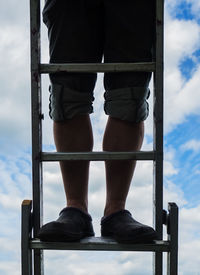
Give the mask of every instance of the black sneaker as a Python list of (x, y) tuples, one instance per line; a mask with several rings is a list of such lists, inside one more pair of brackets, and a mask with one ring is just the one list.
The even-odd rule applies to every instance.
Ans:
[(85, 213), (81, 210), (77, 208), (71, 207), (66, 207), (60, 212), (59, 217), (57, 220), (46, 224), (40, 228), (38, 236), (39, 239), (43, 241), (49, 241), (54, 242), (52, 241), (64, 242), (77, 241), (85, 237), (94, 236), (94, 233), (92, 223), (92, 219), (90, 215)]
[(156, 231), (152, 228), (146, 225), (140, 223), (133, 219), (131, 214), (129, 211), (125, 210), (121, 210), (108, 216), (101, 219), (101, 233), (102, 237), (110, 237), (116, 240), (117, 242), (122, 243), (150, 243), (157, 239), (157, 235)]

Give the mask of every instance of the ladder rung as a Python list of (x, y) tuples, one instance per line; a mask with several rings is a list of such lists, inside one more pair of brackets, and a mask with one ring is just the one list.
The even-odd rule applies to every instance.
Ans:
[(60, 153), (61, 152), (42, 152), (41, 156), (41, 160), (44, 161), (53, 161), (74, 160), (89, 160), (94, 161), (115, 160), (155, 160), (155, 152), (153, 151), (138, 151), (134, 152), (72, 152), (68, 153), (64, 152)]
[(77, 64), (79, 63), (59, 64), (54, 64), (56, 63), (50, 64), (40, 64), (40, 73), (49, 73), (70, 72), (89, 72), (93, 73), (100, 72), (126, 72), (130, 71), (141, 72), (154, 72), (155, 70), (155, 62), (148, 62), (144, 63), (87, 63), (83, 63)]
[(32, 240), (30, 243), (30, 248), (35, 249), (59, 250), (93, 250), (114, 251), (156, 251), (160, 252), (162, 251), (166, 252), (170, 250), (170, 246), (168, 241), (155, 241), (154, 243), (150, 244), (122, 244), (118, 243), (112, 239), (99, 237), (88, 237), (90, 238), (85, 238), (83, 239), (79, 242), (41, 242), (40, 240), (36, 239)]

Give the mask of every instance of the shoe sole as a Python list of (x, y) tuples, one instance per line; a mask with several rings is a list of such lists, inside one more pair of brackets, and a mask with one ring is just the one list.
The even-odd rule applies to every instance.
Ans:
[(76, 234), (69, 234), (61, 235), (56, 232), (54, 235), (54, 233), (42, 235), (42, 234), (37, 237), (42, 241), (49, 242), (70, 242), (79, 241), (84, 238), (87, 237), (91, 237), (95, 235), (93, 234), (87, 233), (75, 235)]
[(53, 242), (69, 242), (78, 241), (83, 238), (88, 237), (94, 236), (94, 233), (92, 232), (81, 232), (77, 233), (71, 232), (66, 231), (65, 229), (60, 227), (60, 224), (57, 228), (56, 224), (54, 224), (54, 228), (52, 228), (48, 230), (46, 228), (45, 232), (41, 232), (38, 234), (38, 238), (42, 241)]
[(139, 244), (146, 243), (152, 243), (157, 239), (157, 235), (155, 233), (153, 234), (146, 234), (146, 235), (144, 234), (137, 237), (136, 235), (133, 239), (133, 237), (126, 237), (128, 236), (122, 237), (117, 235), (111, 234), (105, 234), (103, 235), (102, 233), (102, 237), (107, 237), (112, 238), (118, 242), (118, 243), (133, 244), (137, 244), (141, 243)]

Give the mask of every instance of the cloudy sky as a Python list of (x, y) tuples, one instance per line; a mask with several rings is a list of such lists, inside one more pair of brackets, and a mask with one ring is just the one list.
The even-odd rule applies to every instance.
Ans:
[[(199, 267), (200, 261), (200, 189), (199, 185), (200, 177), (200, 99), (200, 2), (196, 0), (166, 0), (165, 11), (165, 107), (164, 111), (165, 123), (165, 131), (164, 144), (165, 148), (164, 177), (164, 205), (167, 209), (167, 202), (172, 201), (177, 203), (180, 210), (179, 233), (179, 275), (200, 275)], [(20, 207), (22, 200), (31, 198), (31, 160), (30, 95), (29, 8), (28, 1), (8, 0), (1, 4), (0, 15), (0, 81), (1, 85), (0, 90), (0, 219), (0, 274), (9, 275), (20, 274)], [(45, 252), (45, 274), (56, 275), (68, 274), (77, 275), (99, 275), (103, 274), (124, 275), (147, 275), (152, 274), (152, 255), (148, 253), (88, 252)], [(137, 220), (152, 225), (152, 162), (139, 162), (137, 168), (127, 203), (127, 207)], [(65, 200), (58, 164), (49, 163), (44, 165), (44, 206), (45, 222), (56, 219), (59, 211), (65, 206)], [(93, 218), (96, 235), (99, 236), (99, 223), (103, 212), (105, 197), (105, 181), (103, 164), (93, 162), (91, 166), (89, 204), (89, 210)], [(100, 74), (95, 93), (96, 100), (94, 113), (92, 119), (95, 138), (95, 150), (101, 150), (101, 141), (106, 120), (103, 110), (103, 88), (101, 82), (102, 76)], [(45, 115), (43, 144), (44, 150), (54, 150), (53, 141), (51, 131), (52, 123), (48, 117), (48, 76), (42, 78), (43, 84), (43, 111)], [(143, 149), (152, 149), (152, 111), (146, 123), (146, 134)], [(47, 38), (46, 28), (42, 26), (42, 62), (48, 62)], [(152, 106), (152, 95), (149, 102)]]

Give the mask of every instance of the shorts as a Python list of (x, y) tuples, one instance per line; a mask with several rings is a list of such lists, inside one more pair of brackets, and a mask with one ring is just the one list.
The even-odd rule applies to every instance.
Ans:
[[(152, 61), (152, 55), (155, 33), (155, 0), (47, 0), (43, 12), (43, 20), (48, 28), (50, 59), (50, 63), (101, 63), (102, 61), (106, 63), (123, 62), (148, 62)], [(125, 120), (138, 122), (146, 119), (148, 115), (148, 104), (146, 101), (149, 95), (148, 85), (151, 78), (151, 73), (147, 72), (117, 72), (117, 73), (104, 73), (105, 102), (104, 109), (107, 114)], [(92, 73), (57, 73), (55, 74), (50, 74), (51, 85), (50, 92), (50, 117), (56, 121), (62, 121), (73, 117), (78, 114), (93, 113), (92, 103), (94, 99), (93, 92), (98, 74)]]

